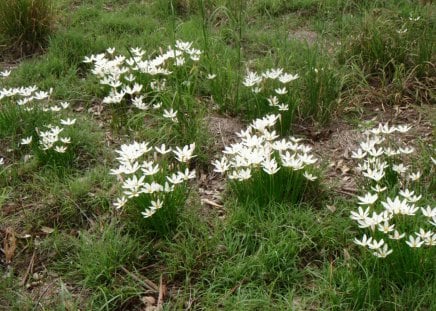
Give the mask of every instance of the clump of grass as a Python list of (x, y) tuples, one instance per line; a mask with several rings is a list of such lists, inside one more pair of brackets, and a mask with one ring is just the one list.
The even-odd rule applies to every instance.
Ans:
[(0, 46), (7, 46), (4, 50), (8, 50), (21, 56), (32, 54), (43, 48), (47, 42), (49, 34), (51, 33), (54, 25), (54, 14), (51, 0), (4, 0), (0, 2)]
[(377, 96), (389, 99), (391, 103), (398, 104), (398, 98), (403, 100), (408, 97), (413, 101), (431, 102), (431, 95), (428, 91), (434, 83), (434, 43), (432, 39), (434, 32), (434, 27), (428, 15), (416, 13), (397, 17), (383, 11), (383, 14), (367, 14), (356, 24), (350, 40), (349, 32), (342, 44), (338, 59), (340, 63), (350, 65), (354, 73), (358, 73), (351, 84), (359, 85), (363, 82), (376, 89), (383, 89), (383, 93), (374, 96), (375, 101)]

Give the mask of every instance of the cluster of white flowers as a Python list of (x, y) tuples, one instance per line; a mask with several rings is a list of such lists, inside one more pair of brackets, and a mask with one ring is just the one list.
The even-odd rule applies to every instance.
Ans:
[[(295, 171), (304, 170), (307, 166), (312, 165), (318, 160), (310, 154), (312, 148), (306, 145), (300, 144), (301, 138), (290, 137), (289, 139), (279, 139), (279, 135), (273, 129), (280, 116), (277, 115), (268, 115), (262, 118), (254, 120), (247, 129), (237, 134), (241, 141), (225, 147), (224, 154), (222, 158), (213, 162), (215, 168), (214, 171), (224, 174), (228, 171), (228, 178), (240, 181), (248, 179), (252, 176), (252, 171), (257, 169), (262, 170), (272, 176), (282, 168), (289, 168)], [(304, 176), (309, 180), (314, 181), (316, 177), (305, 171)]]
[[(408, 235), (408, 240), (406, 244), (413, 248), (436, 245), (436, 234), (432, 229), (436, 224), (436, 208), (417, 206), (423, 196), (413, 190), (414, 184), (421, 178), (421, 171), (412, 172), (409, 165), (404, 165), (402, 158), (414, 152), (414, 148), (406, 145), (400, 145), (401, 141), (397, 139), (392, 139), (392, 136), (408, 132), (411, 127), (406, 125), (391, 127), (387, 124), (379, 124), (379, 126), (366, 132), (366, 140), (360, 143), (360, 147), (352, 153), (352, 157), (364, 162), (358, 163), (357, 169), (367, 182), (364, 195), (357, 197), (359, 206), (357, 211), (352, 211), (350, 217), (357, 222), (359, 227), (370, 231), (369, 237), (365, 233), (361, 240), (355, 238), (354, 242), (371, 250), (374, 256), (384, 258), (393, 252), (389, 241), (402, 239), (407, 236), (406, 230), (418, 230), (410, 227), (412, 223), (416, 223), (419, 218), (423, 217), (427, 219), (423, 224), (426, 229), (420, 227), (418, 231)], [(408, 217), (413, 217), (413, 221), (408, 220)]]
[[(54, 103), (51, 99), (53, 88), (48, 91), (41, 91), (35, 86), (28, 86), (30, 87), (8, 88), (0, 88), (0, 101), (3, 99), (8, 99), (26, 111), (32, 111), (35, 109), (39, 109), (45, 112), (51, 112), (56, 113), (66, 109), (70, 106), (68, 102)], [(52, 149), (58, 153), (65, 153), (67, 149), (67, 144), (71, 143), (71, 138), (66, 136), (61, 138), (60, 134), (64, 129), (64, 128), (50, 124), (44, 126), (48, 129), (44, 131), (36, 129), (39, 139), (39, 147), (43, 150), (47, 150)], [(66, 119), (60, 119), (60, 125), (69, 126), (75, 124), (76, 120), (68, 118)], [(30, 145), (33, 140), (32, 135), (21, 139), (20, 145)], [(9, 77), (10, 71), (0, 72), (0, 76), (5, 77)]]
[[(111, 170), (111, 174), (117, 175), (122, 182), (123, 195), (114, 202), (114, 206), (119, 209), (125, 205), (129, 200), (143, 196), (151, 196), (150, 206), (146, 206), (144, 210), (141, 214), (146, 218), (150, 217), (158, 210), (163, 207), (166, 195), (174, 191), (176, 186), (196, 177), (195, 170), (189, 170), (187, 163), (194, 157), (195, 143), (181, 147), (169, 148), (164, 144), (159, 147), (150, 147), (148, 143), (140, 142), (132, 142), (134, 143), (122, 145), (116, 152), (119, 156), (117, 159), (119, 163), (119, 168)], [(170, 153), (174, 155), (177, 163), (168, 162)], [(185, 169), (180, 169), (183, 165)], [(159, 153), (160, 159), (157, 158)]]
[[(293, 75), (285, 72), (282, 68), (277, 68), (275, 69), (271, 69), (259, 74), (255, 72), (248, 71), (244, 78), (243, 85), (251, 88), (252, 92), (256, 94), (260, 93), (264, 91), (270, 91), (270, 88), (274, 89), (274, 95), (267, 96), (268, 105), (271, 107), (276, 108), (280, 111), (289, 111), (289, 105), (285, 103), (281, 102), (278, 96), (283, 96), (288, 94), (288, 90), (285, 85), (294, 80), (298, 79), (298, 74)], [(279, 82), (275, 84), (274, 85), (274, 80)], [(271, 86), (269, 82), (273, 82)]]
[[(162, 106), (162, 102), (150, 97), (151, 94), (163, 91), (167, 88), (167, 81), (165, 77), (172, 74), (172, 69), (197, 62), (200, 60), (201, 51), (192, 47), (192, 42), (185, 42), (177, 40), (174, 47), (168, 47), (167, 50), (154, 57), (147, 57), (145, 51), (140, 48), (135, 48), (131, 49), (131, 56), (127, 57), (120, 55), (114, 56), (115, 48), (110, 48), (104, 53), (85, 57), (84, 63), (93, 63), (92, 73), (100, 78), (100, 84), (110, 87), (109, 94), (103, 99), (103, 103), (110, 104), (116, 104), (127, 101), (140, 110), (148, 110), (151, 108), (158, 111)], [(162, 116), (171, 120), (177, 123), (177, 111), (171, 107), (167, 107), (170, 109), (164, 109)], [(148, 78), (146, 83), (143, 79), (137, 78), (146, 75)]]

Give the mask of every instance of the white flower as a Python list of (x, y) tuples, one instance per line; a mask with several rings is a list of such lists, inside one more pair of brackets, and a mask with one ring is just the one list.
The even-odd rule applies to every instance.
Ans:
[(380, 258), (385, 258), (394, 251), (392, 249), (388, 249), (388, 245), (387, 244), (383, 244), (385, 245), (381, 248), (378, 248), (374, 253), (373, 251), (373, 255)]
[(285, 104), (281, 104), (277, 105), (278, 110), (281, 111), (288, 111), (289, 109), (289, 105)]
[(283, 69), (281, 68), (276, 68), (278, 69), (274, 69), (268, 70), (261, 75), (265, 78), (273, 79), (278, 79), (283, 72)]
[(404, 236), (405, 238), (405, 233), (400, 234), (397, 229), (396, 231), (395, 229), (394, 233), (389, 235), (389, 238), (394, 240), (398, 240), (403, 238)]
[(152, 216), (154, 213), (155, 215), (156, 209), (148, 209), (140, 213), (142, 214), (144, 218), (148, 218)]
[(368, 152), (364, 152), (360, 147), (357, 151), (353, 151), (351, 157), (357, 159), (361, 159), (365, 157), (366, 157), (367, 153)]
[(408, 179), (412, 181), (416, 181), (419, 180), (420, 176), (421, 178), (421, 173), (422, 172), (418, 171), (415, 173), (410, 173), (408, 177)]
[(292, 81), (296, 79), (298, 79), (299, 75), (298, 74), (294, 75), (285, 73), (281, 75), (278, 79), (281, 83), (285, 84)]
[(368, 192), (368, 193), (364, 194), (366, 195), (362, 197), (358, 196), (357, 197), (359, 200), (358, 204), (361, 205), (370, 205), (376, 202), (378, 198), (378, 196), (375, 192), (375, 194), (372, 194)]
[(384, 169), (375, 169), (367, 168), (366, 172), (363, 172), (363, 174), (364, 176), (374, 180), (376, 181), (380, 181), (385, 175)]
[(366, 219), (368, 219), (367, 218), (369, 214), (369, 206), (364, 212), (362, 208), (362, 207), (359, 206), (358, 211), (357, 213), (353, 211), (351, 211), (351, 215), (350, 218), (357, 221), (362, 220), (362, 221)]
[(69, 118), (65, 120), (61, 119), (60, 123), (63, 125), (69, 126), (70, 125), (74, 125), (76, 121), (76, 119), (71, 119)]
[(161, 154), (163, 155), (168, 153), (172, 151), (172, 148), (169, 148), (167, 149), (165, 144), (163, 144), (159, 147), (155, 147), (155, 150)]
[(60, 141), (65, 144), (67, 144), (71, 143), (71, 138), (69, 137), (64, 137), (60, 138)]
[(388, 221), (386, 221), (382, 224), (380, 224), (378, 225), (378, 229), (381, 233), (382, 232), (386, 234), (394, 230), (395, 224), (390, 225)]
[(127, 199), (123, 196), (121, 197), (116, 199), (116, 200), (113, 204), (116, 209), (120, 209), (121, 208), (127, 203)]
[(422, 206), (421, 210), (423, 215), (427, 217), (431, 218), (436, 216), (436, 207), (432, 209), (429, 205), (428, 205), (425, 210)]
[(0, 76), (3, 77), (8, 77), (11, 73), (11, 71), (10, 70), (7, 70), (0, 72)]
[(394, 170), (396, 172), (401, 175), (403, 174), (407, 171), (408, 167), (409, 166), (405, 166), (401, 163), (397, 165), (393, 164), (392, 166), (392, 170)]
[(195, 170), (189, 171), (189, 170), (187, 167), (184, 172), (179, 171), (177, 173), (182, 179), (186, 181), (190, 179), (194, 179), (196, 176)]
[(183, 182), (183, 177), (177, 174), (174, 173), (170, 176), (168, 176), (166, 177), (169, 182), (174, 185), (179, 184)]
[(276, 88), (275, 91), (278, 95), (284, 95), (288, 93), (287, 89), (284, 87), (282, 88)]
[(317, 178), (317, 177), (311, 174), (306, 171), (303, 174), (303, 175), (307, 180), (312, 181), (316, 180)]
[(222, 157), (220, 161), (216, 160), (211, 164), (213, 164), (215, 168), (214, 171), (222, 174), (226, 172), (230, 167), (230, 165), (226, 157)]
[(162, 202), (159, 198), (155, 201), (151, 201), (151, 204), (150, 209), (158, 210), (159, 209), (163, 207), (163, 200)]
[(0, 158), (0, 165), (4, 165), (4, 159), (2, 158)]
[(216, 74), (208, 74), (206, 78), (209, 80), (212, 80), (216, 78)]
[(20, 144), (23, 145), (27, 145), (31, 143), (32, 142), (32, 138), (34, 137), (30, 136), (22, 139)]
[(424, 243), (424, 241), (421, 241), (421, 238), (419, 236), (415, 238), (411, 235), (409, 236), (409, 240), (405, 242), (412, 248), (417, 248), (421, 247)]
[(110, 54), (112, 55), (113, 53), (114, 55), (115, 49), (116, 48), (107, 48), (107, 50), (106, 51)]
[(387, 190), (387, 187), (382, 187), (378, 184), (376, 184), (376, 186), (370, 188), (374, 191), (378, 193), (385, 192), (383, 191)]
[(381, 248), (384, 244), (385, 243), (383, 239), (381, 239), (378, 243), (374, 238), (371, 243), (368, 243), (368, 247), (371, 249), (376, 250)]
[(271, 160), (266, 160), (262, 162), (262, 167), (265, 172), (270, 175), (273, 175), (279, 171), (280, 167), (278, 167), (278, 165), (275, 159), (269, 159)]
[(174, 122), (177, 122), (177, 111), (173, 110), (173, 108), (169, 109), (171, 110), (164, 109), (163, 117), (165, 118), (169, 118), (170, 119)]
[(191, 158), (196, 157), (193, 154), (195, 147), (195, 143), (189, 145), (185, 145), (182, 149), (178, 147), (177, 146), (175, 151), (174, 149), (173, 152), (176, 156), (176, 159), (180, 162), (184, 163), (188, 162)]
[(67, 147), (65, 146), (55, 146), (54, 150), (59, 153), (65, 153), (67, 149)]
[(395, 214), (403, 214), (410, 209), (410, 208), (407, 203), (407, 199), (402, 200), (397, 196), (393, 201), (392, 199), (388, 197), (386, 202), (382, 201), (381, 203), (388, 212)]
[(372, 237), (369, 237), (369, 239), (365, 233), (360, 241), (356, 238), (354, 239), (354, 243), (361, 246), (365, 247), (372, 242)]

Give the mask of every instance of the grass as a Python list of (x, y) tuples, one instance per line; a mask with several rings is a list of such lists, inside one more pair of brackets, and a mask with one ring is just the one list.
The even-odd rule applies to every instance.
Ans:
[[(364, 233), (349, 216), (363, 190), (353, 171), (341, 175), (329, 166), (332, 161), (355, 167), (350, 157), (351, 148), (330, 140), (329, 133), (354, 130), (364, 122), (369, 129), (382, 120), (393, 124), (410, 123), (414, 127), (407, 137), (417, 149), (416, 158), (405, 157), (406, 164), (423, 175), (412, 189), (424, 195), (418, 206), (434, 206), (435, 126), (432, 87), (434, 80), (434, 5), (410, 1), (279, 0), (257, 1), (199, 0), (138, 1), (110, 0), (77, 1), (63, 0), (46, 6), (39, 24), (10, 27), (20, 21), (13, 14), (4, 15), (4, 6), (13, 3), (8, 0), (0, 3), (0, 50), (12, 52), (0, 65), (0, 71), (13, 69), (9, 78), (0, 78), (0, 89), (35, 85), (42, 91), (54, 88), (49, 100), (35, 101), (33, 112), (15, 104), (17, 97), (0, 96), (0, 162), (0, 227), (1, 251), (0, 310), (127, 310), (159, 308), (170, 310), (433, 310), (435, 285), (434, 250), (429, 247), (412, 250), (403, 242), (386, 259), (379, 259), (352, 241)], [(262, 93), (256, 94), (242, 84), (247, 70), (262, 73), (275, 67), (300, 77), (286, 86), (288, 93), (279, 99), (290, 106), (275, 130), (286, 138), (291, 133), (313, 148), (320, 165), (309, 170), (320, 177), (308, 190), (300, 171), (282, 170), (272, 177), (255, 164), (256, 176), (243, 184), (219, 179), (211, 162), (219, 156), (213, 152), (238, 140), (227, 127), (236, 119), (241, 128), (268, 113), (278, 112), (267, 100), (277, 86), (269, 79)], [(195, 157), (186, 165), (197, 174), (175, 197), (170, 208), (158, 218), (143, 219), (140, 213), (152, 200), (142, 196), (126, 208), (116, 211), (112, 204), (121, 191), (122, 177), (109, 174), (119, 159), (115, 150), (134, 141), (146, 141), (153, 145), (182, 146), (196, 142)], [(118, 104), (101, 104), (111, 88), (101, 85), (84, 58), (113, 46), (118, 54), (130, 57), (135, 47), (141, 47), (149, 59), (176, 45), (176, 40), (192, 41), (192, 47), (201, 50), (200, 60), (180, 66), (169, 65), (172, 75), (149, 75), (134, 71), (135, 81), (143, 85), (146, 104), (162, 103), (162, 109), (137, 110), (132, 103), (133, 96), (127, 96)], [(39, 139), (48, 124), (58, 125), (63, 118), (76, 119), (76, 123), (61, 133), (72, 138), (65, 155), (41, 150)], [(11, 263), (6, 263), (6, 232), (15, 236), (16, 249)], [(41, 105), (57, 105), (68, 100), (70, 107), (60, 112), (43, 112)], [(162, 163), (164, 169), (154, 177), (164, 184), (166, 172), (175, 170), (174, 164)], [(149, 82), (166, 80), (166, 90), (152, 90)], [(390, 198), (403, 186), (393, 174)], [(14, 56), (37, 51), (44, 52), (15, 63)], [(175, 109), (177, 122), (163, 116), (163, 109)], [(219, 116), (223, 123), (209, 125), (210, 116)], [(33, 136), (31, 145), (21, 146), (22, 138)], [(347, 183), (343, 189), (337, 185), (340, 181)], [(411, 230), (416, 227), (415, 221), (407, 226)], [(6, 25), (15, 32), (5, 33)], [(52, 26), (55, 11), (56, 29)], [(423, 214), (415, 219), (424, 222)], [(151, 150), (149, 159), (157, 157)]]
[(54, 22), (55, 14), (53, 10), (53, 5), (51, 0), (20, 0), (16, 1), (12, 0), (4, 0), (0, 5), (0, 45), (2, 52), (5, 56), (9, 53), (18, 55), (20, 57), (32, 54), (44, 48), (51, 33), (54, 27)]

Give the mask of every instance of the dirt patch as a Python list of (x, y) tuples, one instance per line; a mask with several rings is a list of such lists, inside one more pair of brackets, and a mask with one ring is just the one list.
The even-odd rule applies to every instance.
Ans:
[(319, 35), (315, 32), (307, 30), (301, 29), (297, 30), (296, 30), (289, 33), (288, 38), (288, 39), (292, 40), (296, 40), (308, 43), (310, 45), (312, 45), (317, 40), (318, 36)]

